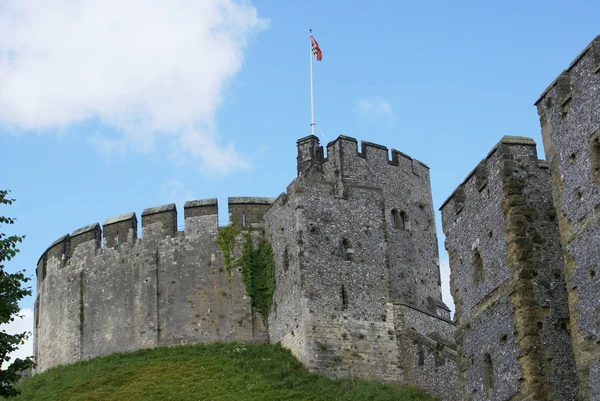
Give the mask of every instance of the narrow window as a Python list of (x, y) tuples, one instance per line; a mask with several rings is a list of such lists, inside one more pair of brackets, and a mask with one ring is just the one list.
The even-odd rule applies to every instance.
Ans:
[(47, 258), (45, 254), (43, 258), (42, 269), (42, 279), (43, 281), (46, 277), (47, 273)]
[(408, 228), (408, 219), (407, 214), (403, 211), (401, 212), (400, 213), (400, 228), (403, 230), (407, 230)]
[(65, 256), (65, 259), (69, 259), (71, 255), (70, 254), (70, 241), (65, 241), (64, 244), (63, 252)]
[(476, 167), (476, 185), (478, 190), (481, 191), (484, 189), (487, 184), (487, 176), (485, 162), (482, 162), (481, 164)]
[(600, 133), (593, 138), (591, 145), (590, 156), (592, 168), (592, 177), (596, 184), (600, 185)]
[(418, 366), (423, 366), (425, 361), (425, 355), (423, 350), (420, 346), (419, 348), (418, 353)]
[(344, 285), (342, 285), (341, 288), (342, 307), (342, 309), (347, 309), (348, 307), (348, 302), (346, 290)]
[(398, 227), (398, 219), (399, 221), (398, 213), (396, 209), (393, 209), (391, 212), (391, 224), (393, 229), (397, 229)]
[(38, 328), (39, 328), (39, 296), (38, 298), (35, 302), (34, 306), (35, 312), (35, 327)]
[(117, 247), (119, 244), (119, 233), (117, 230), (116, 234), (116, 238), (115, 240)]
[(453, 199), (454, 209), (457, 216), (460, 213), (463, 208), (465, 200), (465, 194), (463, 185), (460, 185), (455, 191)]
[(346, 239), (345, 238), (342, 242), (342, 257), (344, 261), (349, 261), (348, 250), (348, 243)]
[(494, 373), (492, 360), (490, 354), (486, 353), (483, 359), (483, 380), (484, 389), (487, 393), (494, 388)]
[(476, 285), (478, 285), (483, 282), (484, 277), (483, 272), (483, 262), (482, 258), (478, 249), (475, 249), (473, 254), (474, 262), (473, 264), (474, 268), (474, 281)]
[(98, 230), (96, 230), (94, 236), (95, 236), (96, 248), (101, 248), (102, 246), (103, 241), (102, 232)]
[(246, 217), (245, 213), (242, 213), (242, 224), (243, 228), (246, 228)]
[(284, 249), (283, 258), (283, 270), (286, 271), (288, 270), (289, 266), (289, 255), (287, 247)]

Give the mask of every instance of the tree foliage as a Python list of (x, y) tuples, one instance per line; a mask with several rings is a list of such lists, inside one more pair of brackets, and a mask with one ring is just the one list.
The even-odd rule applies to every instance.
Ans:
[[(10, 235), (0, 232), (0, 324), (5, 325), (15, 320), (19, 315), (20, 309), (18, 303), (23, 297), (31, 295), (31, 288), (23, 286), (31, 279), (26, 277), (24, 270), (9, 274), (5, 269), (4, 263), (14, 258), (19, 251), (16, 244), (23, 242), (24, 236)], [(0, 370), (0, 397), (7, 397), (18, 394), (13, 385), (21, 378), (22, 372), (33, 367), (33, 360), (29, 357), (24, 360), (16, 358), (6, 369)], [(0, 362), (6, 362), (10, 360), (9, 354), (18, 349), (32, 333), (27, 332), (15, 334), (8, 334), (4, 328), (0, 332)], [(9, 191), (0, 189), (0, 205), (10, 205), (16, 200), (7, 197)], [(2, 231), (2, 225), (11, 225), (15, 223), (15, 218), (0, 216), (0, 231)]]

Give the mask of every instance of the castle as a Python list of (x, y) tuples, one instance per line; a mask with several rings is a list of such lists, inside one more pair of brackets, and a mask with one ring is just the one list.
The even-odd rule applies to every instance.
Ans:
[[(353, 375), (415, 385), (442, 400), (600, 400), (600, 307), (599, 300), (600, 222), (600, 39), (599, 35), (536, 101), (548, 163), (538, 160), (534, 141), (521, 137), (504, 137), (441, 206), (442, 222), (450, 257), (451, 289), (457, 307), (454, 322), (441, 298), (438, 248), (428, 166), (396, 150), (342, 136), (323, 147), (314, 135), (298, 140), (297, 176), (278, 198), (229, 198), (230, 227), (218, 227), (216, 199), (189, 201), (184, 204), (185, 230), (178, 231), (175, 204), (146, 209), (141, 214), (141, 238), (135, 212), (86, 226), (56, 240), (38, 261), (35, 312), (34, 351), (38, 372), (62, 364), (117, 352), (168, 345), (221, 341), (280, 342), (311, 370), (333, 377)], [(257, 244), (264, 252), (250, 263), (248, 258)]]

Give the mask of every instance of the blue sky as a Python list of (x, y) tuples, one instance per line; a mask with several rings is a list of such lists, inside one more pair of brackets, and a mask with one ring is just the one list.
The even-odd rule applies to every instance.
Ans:
[[(531, 136), (538, 144), (538, 153), (543, 157), (537, 113), (533, 103), (542, 92), (598, 33), (599, 2), (515, 1), (411, 2), (289, 1), (179, 0), (56, 0), (40, 3), (33, 0), (6, 0), (0, 3), (0, 148), (3, 160), (0, 187), (11, 190), (18, 202), (0, 212), (19, 219), (9, 232), (27, 235), (19, 256), (7, 265), (10, 270), (25, 269), (33, 275), (38, 258), (54, 239), (85, 225), (128, 212), (173, 202), (181, 212), (184, 200), (219, 197), (221, 224), (227, 224), (227, 196), (277, 196), (296, 175), (296, 140), (310, 133), (308, 28), (312, 28), (323, 52), (323, 61), (314, 63), (315, 110), (317, 126), (330, 141), (341, 134), (393, 147), (430, 166), (435, 210), (503, 135)], [(437, 225), (442, 263), (446, 272), (447, 264), (438, 212)], [(33, 305), (33, 296), (21, 302), (28, 315)]]

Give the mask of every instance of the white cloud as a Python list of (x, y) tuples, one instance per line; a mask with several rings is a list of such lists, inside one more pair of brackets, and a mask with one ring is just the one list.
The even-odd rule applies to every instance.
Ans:
[[(34, 318), (32, 309), (28, 308), (24, 308), (20, 310), (20, 314), (23, 315), (23, 318), (16, 318), (14, 321), (4, 325), (0, 325), (0, 330), (4, 330), (9, 334), (14, 334), (33, 331), (33, 318)], [(10, 354), (11, 361), (17, 358), (24, 359), (29, 356), (33, 356), (33, 336), (31, 336), (20, 346), (18, 350)], [(3, 362), (4, 365), (7, 362)]]
[(356, 104), (354, 111), (362, 115), (372, 114), (378, 115), (382, 115), (388, 117), (393, 117), (393, 112), (392, 107), (388, 101), (378, 96), (375, 97), (362, 99)]
[(454, 315), (455, 309), (454, 301), (453, 300), (450, 289), (450, 273), (449, 262), (446, 258), (446, 260), (440, 260), (440, 274), (442, 286), (442, 299), (451, 310), (453, 316)]
[(101, 151), (122, 153), (130, 149), (146, 152), (166, 148), (201, 161), (209, 169), (227, 173), (248, 167), (248, 163), (229, 142), (221, 145), (215, 131), (215, 112), (223, 98), (224, 90), (243, 65), (243, 51), (251, 34), (267, 27), (268, 21), (260, 18), (249, 2), (232, 0), (52, 0), (40, 2), (36, 0), (2, 0), (0, 4), (0, 122), (17, 128), (42, 132), (54, 132), (75, 123), (94, 118), (119, 132), (117, 137), (95, 133), (90, 140)]

